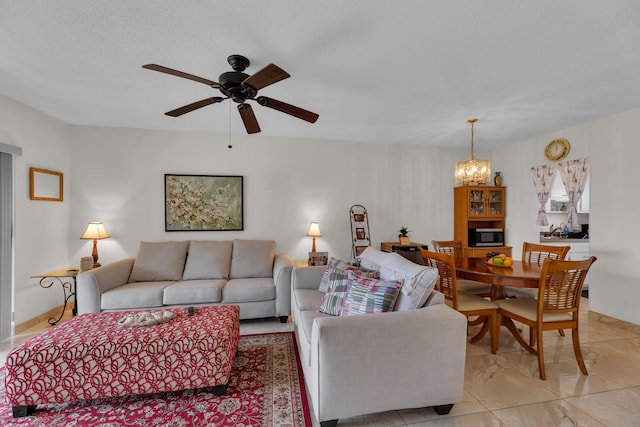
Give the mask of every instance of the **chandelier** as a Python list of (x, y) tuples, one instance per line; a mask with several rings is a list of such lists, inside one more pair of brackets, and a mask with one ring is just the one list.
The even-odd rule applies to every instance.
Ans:
[(479, 184), (483, 184), (490, 181), (491, 174), (490, 159), (476, 159), (474, 155), (474, 125), (478, 118), (473, 118), (466, 121), (471, 124), (471, 159), (457, 162), (455, 166), (455, 184), (468, 185), (472, 183)]

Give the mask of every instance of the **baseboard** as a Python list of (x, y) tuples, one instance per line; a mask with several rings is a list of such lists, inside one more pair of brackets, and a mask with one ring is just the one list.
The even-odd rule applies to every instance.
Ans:
[(48, 322), (49, 319), (52, 318), (56, 319), (60, 314), (63, 308), (63, 305), (53, 308), (46, 312), (39, 315), (20, 324), (16, 325), (15, 330), (15, 334), (18, 335), (42, 322)]
[(589, 319), (595, 320), (599, 322), (613, 326), (635, 334), (640, 334), (640, 325), (635, 324), (618, 319), (590, 310), (588, 314)]

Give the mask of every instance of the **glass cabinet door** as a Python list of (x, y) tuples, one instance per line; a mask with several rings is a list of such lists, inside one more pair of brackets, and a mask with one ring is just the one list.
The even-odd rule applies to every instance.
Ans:
[(490, 219), (503, 218), (505, 214), (504, 188), (474, 188), (469, 190), (469, 210), (468, 214), (469, 218), (474, 218), (478, 219), (483, 218)]
[(488, 209), (487, 216), (504, 216), (504, 189), (488, 189)]
[(469, 194), (470, 199), (469, 204), (469, 216), (486, 216), (486, 201), (485, 192), (483, 188), (478, 190), (471, 190)]

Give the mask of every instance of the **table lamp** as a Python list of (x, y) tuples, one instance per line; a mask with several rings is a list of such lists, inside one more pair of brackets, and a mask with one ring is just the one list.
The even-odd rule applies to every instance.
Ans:
[(318, 222), (311, 222), (308, 231), (306, 235), (314, 238), (313, 239), (313, 240), (311, 252), (316, 252), (316, 237), (322, 237), (322, 235), (320, 231)]
[(89, 222), (87, 227), (80, 239), (93, 240), (93, 249), (92, 253), (93, 261), (93, 267), (95, 268), (101, 265), (98, 261), (98, 257), (97, 240), (111, 237), (106, 231), (102, 222)]

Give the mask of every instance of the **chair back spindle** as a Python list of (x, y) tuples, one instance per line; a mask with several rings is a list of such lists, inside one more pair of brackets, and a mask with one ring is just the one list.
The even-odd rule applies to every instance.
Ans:
[(432, 244), (435, 252), (451, 254), (455, 260), (459, 260), (463, 258), (463, 254), (462, 243), (460, 240), (442, 241), (438, 241), (432, 240)]
[(558, 260), (554, 260), (550, 259), (544, 261), (539, 291), (539, 299), (542, 311), (548, 313), (558, 313), (569, 312), (577, 314), (579, 310), (582, 288), (591, 264), (596, 260), (591, 258), (583, 261), (574, 261), (552, 262)]
[(555, 260), (564, 260), (570, 249), (570, 246), (560, 246), (544, 245), (526, 242), (524, 242), (522, 252), (522, 263), (535, 264), (541, 267), (545, 259), (549, 258)]
[(455, 272), (452, 255), (448, 253), (441, 253), (422, 251), (422, 254), (426, 265), (437, 269), (439, 274), (438, 280), (436, 283), (435, 289), (444, 294), (446, 300), (450, 301), (454, 309), (458, 310), (457, 295), (457, 288)]

